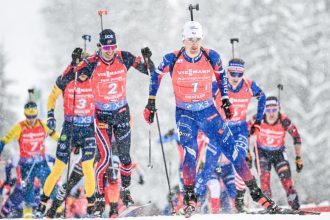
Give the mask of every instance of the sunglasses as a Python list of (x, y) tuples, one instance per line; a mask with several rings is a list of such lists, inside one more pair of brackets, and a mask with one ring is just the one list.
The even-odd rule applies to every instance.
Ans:
[(193, 42), (198, 42), (202, 39), (201, 38), (197, 38), (196, 37), (192, 38), (187, 38), (188, 41)]
[(241, 72), (229, 72), (230, 76), (235, 77), (239, 77), (239, 78), (243, 76), (243, 73)]
[(33, 119), (37, 118), (37, 115), (26, 115), (26, 118), (29, 119)]
[(278, 111), (278, 107), (274, 107), (276, 108), (266, 108), (265, 111), (267, 113), (274, 113)]
[(117, 45), (115, 44), (113, 45), (101, 45), (102, 50), (107, 51), (112, 51), (116, 49), (117, 47)]

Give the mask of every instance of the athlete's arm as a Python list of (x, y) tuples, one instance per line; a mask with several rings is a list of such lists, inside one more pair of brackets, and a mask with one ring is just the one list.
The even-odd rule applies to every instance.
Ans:
[(253, 97), (256, 97), (258, 101), (257, 113), (256, 117), (256, 121), (262, 121), (263, 117), (264, 109), (265, 109), (266, 97), (264, 93), (260, 87), (253, 81), (252, 81), (251, 85), (251, 89)]
[[(127, 70), (131, 67), (133, 67), (142, 73), (148, 75), (147, 66), (143, 61), (142, 63), (142, 57), (140, 56), (137, 57), (132, 54), (129, 52), (125, 51), (121, 51), (122, 56), (124, 64), (127, 69)], [(153, 61), (150, 59), (148, 59), (148, 65), (150, 72), (152, 72), (156, 69), (155, 68)]]
[(20, 137), (22, 129), (20, 124), (18, 122), (17, 124), (13, 126), (9, 132), (2, 138), (1, 139), (0, 141), (4, 143), (5, 144), (9, 143), (10, 142), (14, 139), (18, 140)]
[(157, 92), (161, 82), (162, 77), (167, 73), (169, 72), (170, 65), (173, 63), (176, 58), (176, 55), (173, 53), (169, 53), (163, 57), (163, 60), (159, 66), (151, 73), (149, 89), (149, 98), (154, 99), (155, 99)]
[(212, 50), (210, 50), (209, 53), (209, 55), (211, 62), (214, 66), (213, 65), (214, 72), (218, 85), (219, 89), (220, 88), (221, 97), (222, 101), (224, 99), (228, 99), (228, 79), (227, 79), (225, 70), (222, 65), (222, 62), (220, 56), (216, 51)]
[(284, 117), (286, 118), (282, 119), (282, 124), (285, 130), (287, 130), (289, 134), (290, 134), (293, 139), (293, 143), (294, 142), (296, 156), (301, 156), (301, 138), (297, 128), (291, 121), (288, 117)]

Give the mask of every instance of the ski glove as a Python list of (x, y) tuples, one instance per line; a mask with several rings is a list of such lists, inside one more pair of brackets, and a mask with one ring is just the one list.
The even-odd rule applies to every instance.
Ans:
[(140, 175), (139, 178), (138, 184), (143, 185), (144, 184), (144, 180), (143, 175)]
[(55, 131), (56, 127), (56, 119), (54, 117), (54, 111), (52, 108), (49, 112), (48, 110), (47, 117), (48, 115), (47, 122), (47, 126), (50, 130)]
[(146, 59), (150, 59), (150, 58), (152, 55), (152, 53), (150, 49), (148, 48), (150, 47), (146, 47), (141, 49), (142, 56), (146, 58)]
[(296, 160), (295, 161), (296, 165), (296, 169), (297, 173), (300, 173), (302, 171), (303, 167), (303, 165), (302, 160), (300, 156), (296, 156)]
[(144, 110), (144, 117), (147, 123), (149, 124), (153, 123), (154, 119), (155, 111), (156, 113), (155, 99), (150, 99), (149, 97), (148, 102), (148, 104), (146, 106)]
[(245, 160), (246, 158), (246, 161), (250, 169), (252, 168), (252, 165), (253, 159), (251, 154), (250, 151), (248, 151)]
[(230, 99), (225, 98), (227, 99), (223, 99), (222, 102), (222, 106), (221, 106), (224, 110), (226, 118), (226, 119), (230, 119), (228, 120), (232, 119), (234, 112), (233, 106), (232, 105), (229, 100)]
[(250, 135), (256, 134), (260, 132), (260, 127), (261, 121), (256, 120), (252, 126), (251, 125), (250, 131)]
[(71, 57), (72, 55), (72, 60), (71, 64), (74, 65), (78, 63), (76, 62), (79, 62), (82, 56), (82, 50), (83, 52), (82, 48), (75, 48), (74, 51), (73, 50)]

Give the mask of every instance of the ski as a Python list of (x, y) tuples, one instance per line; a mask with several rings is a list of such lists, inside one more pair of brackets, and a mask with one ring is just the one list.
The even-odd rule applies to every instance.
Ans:
[(277, 213), (271, 213), (267, 212), (267, 210), (252, 211), (247, 213), (248, 214), (282, 214), (299, 215), (319, 215), (322, 213), (318, 212), (308, 211), (300, 210), (296, 210), (285, 208), (280, 208), (280, 209), (275, 212)]
[(152, 203), (150, 200), (148, 203), (141, 205), (133, 205), (128, 207), (122, 212), (118, 215), (119, 219), (121, 217), (125, 217), (132, 212), (139, 209), (143, 208), (152, 204)]

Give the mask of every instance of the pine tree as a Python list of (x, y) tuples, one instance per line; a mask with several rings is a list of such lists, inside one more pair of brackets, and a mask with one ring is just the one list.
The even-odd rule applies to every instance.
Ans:
[(13, 120), (15, 119), (15, 115), (13, 111), (11, 109), (11, 103), (13, 99), (13, 96), (8, 93), (7, 89), (11, 82), (6, 78), (5, 74), (6, 58), (3, 52), (3, 47), (4, 46), (0, 45), (0, 119), (1, 123), (0, 130), (0, 136), (4, 135), (8, 130), (14, 121)]

